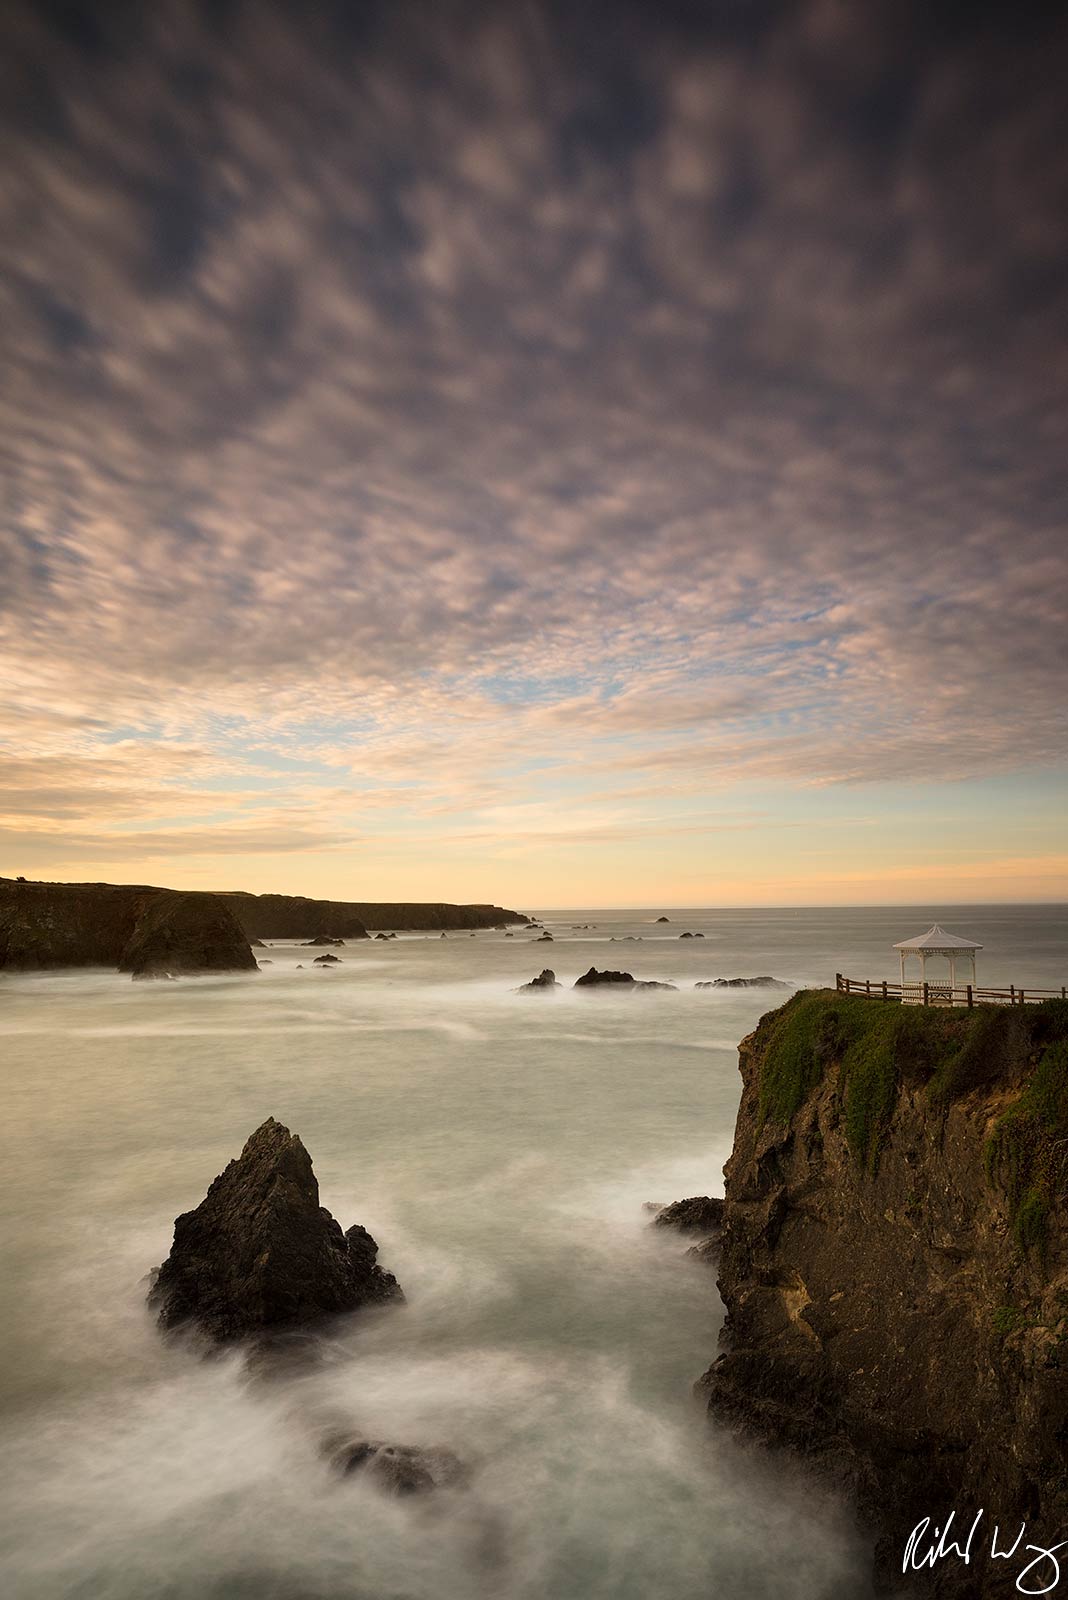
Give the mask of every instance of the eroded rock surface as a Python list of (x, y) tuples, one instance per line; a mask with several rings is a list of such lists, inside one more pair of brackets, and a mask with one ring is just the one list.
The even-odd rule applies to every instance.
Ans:
[(310, 1157), (300, 1139), (270, 1117), (251, 1136), (240, 1153), (213, 1182), (199, 1207), (176, 1218), (173, 1246), (148, 1295), (164, 1330), (192, 1324), (214, 1341), (227, 1342), (257, 1334), (303, 1328), (330, 1316), (404, 1297), (395, 1278), (377, 1265), (377, 1244), (359, 1224), (345, 1231), (321, 1203)]
[[(701, 1382), (714, 1415), (766, 1441), (796, 1449), (853, 1491), (864, 1520), (879, 1534), (879, 1570), (893, 1588), (909, 1533), (925, 1516), (944, 1519), (954, 1507), (967, 1528), (980, 1507), (1014, 1536), (1022, 1520), (1056, 1541), (1068, 1526), (1068, 1006), (1058, 1001), (1026, 1007), (911, 1008), (825, 991), (804, 991), (767, 1016), (741, 1046), (742, 1097), (726, 1180), (720, 1288), (728, 1312), (719, 1358)], [(1005, 1562), (946, 1562), (912, 1581), (918, 1592), (980, 1598), (1012, 1592)]]

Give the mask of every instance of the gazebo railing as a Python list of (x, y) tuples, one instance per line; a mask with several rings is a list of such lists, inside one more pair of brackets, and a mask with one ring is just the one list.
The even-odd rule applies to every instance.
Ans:
[(1058, 989), (1011, 985), (999, 987), (976, 986), (971, 984), (952, 986), (948, 981), (934, 980), (901, 983), (887, 980), (851, 979), (836, 972), (836, 990), (849, 994), (862, 994), (868, 997), (907, 1004), (970, 1006), (977, 1004), (1028, 1004), (1056, 998), (1068, 1000), (1068, 985)]

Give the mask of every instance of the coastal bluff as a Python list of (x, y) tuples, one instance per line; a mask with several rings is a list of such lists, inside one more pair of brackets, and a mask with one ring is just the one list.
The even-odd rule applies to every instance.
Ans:
[(245, 933), (224, 900), (216, 895), (140, 886), (31, 882), (0, 878), (0, 970), (32, 970), (93, 966), (111, 967), (141, 977), (258, 970)]
[[(715, 1417), (764, 1442), (792, 1448), (848, 1490), (876, 1540), (876, 1577), (884, 1591), (979, 1598), (1007, 1593), (1029, 1554), (1012, 1563), (988, 1557), (992, 1527), (1000, 1524), (1003, 1548), (1026, 1522), (1026, 1539), (1048, 1547), (1068, 1533), (1068, 1044), (1068, 1003), (1056, 1001), (1025, 1007), (913, 1008), (827, 991), (803, 991), (766, 1016), (740, 1046), (742, 1096), (726, 1179), (719, 1284), (727, 1312), (718, 1359), (697, 1386)], [(949, 1557), (902, 1578), (902, 1563), (911, 1530), (930, 1517), (934, 1544), (951, 1510), (962, 1542), (983, 1507), (987, 1518), (969, 1564)]]
[(286, 895), (230, 892), (219, 895), (236, 917), (248, 939), (306, 939), (323, 936), (347, 939), (367, 938), (369, 930), (436, 931), (454, 929), (475, 929), (527, 923), (529, 919), (518, 912), (485, 904), (345, 902)]

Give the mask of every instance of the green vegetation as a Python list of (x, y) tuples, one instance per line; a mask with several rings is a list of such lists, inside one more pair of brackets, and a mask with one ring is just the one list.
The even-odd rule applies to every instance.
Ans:
[(1050, 1208), (1064, 1196), (1068, 1177), (1068, 1040), (1062, 1037), (1046, 1045), (1020, 1098), (999, 1119), (985, 1149), (987, 1177), (1005, 1193), (1017, 1243), (1024, 1254), (1044, 1259)]
[[(874, 1173), (903, 1082), (925, 1088), (934, 1106), (945, 1106), (965, 1094), (1006, 1077), (1028, 1059), (1037, 1044), (1046, 1044), (1046, 1052), (1026, 1093), (1002, 1122), (1006, 1125), (988, 1159), (988, 1172), (1005, 1170), (1020, 1247), (1034, 1249), (1045, 1233), (1053, 1128), (1068, 1138), (1068, 1076), (1061, 1053), (1068, 1045), (1068, 1004), (1056, 1001), (1025, 1009), (985, 1006), (972, 1009), (905, 1007), (878, 999), (827, 991), (804, 991), (761, 1022), (757, 1049), (762, 1046), (758, 1112), (759, 1122), (788, 1123), (821, 1082), (828, 1067), (836, 1066), (847, 1143), (855, 1159), (868, 1173)], [(1035, 1153), (1039, 1143), (1045, 1152), (1040, 1161)]]

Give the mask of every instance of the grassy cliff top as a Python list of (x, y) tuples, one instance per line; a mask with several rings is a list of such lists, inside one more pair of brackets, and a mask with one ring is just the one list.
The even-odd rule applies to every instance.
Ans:
[[(994, 1086), (1021, 1088), (1021, 1103), (1034, 1106), (1049, 1128), (1050, 1139), (1068, 1134), (1068, 1095), (1056, 1087), (1067, 1074), (1068, 1002), (1057, 1000), (1024, 1007), (980, 1006), (973, 1008), (914, 1007), (830, 990), (809, 990), (793, 995), (783, 1006), (762, 1018), (752, 1041), (759, 1067), (758, 1122), (789, 1123), (832, 1066), (837, 1069), (847, 1142), (858, 1162), (872, 1172), (902, 1086), (907, 1083), (926, 1091), (934, 1107)], [(1040, 1091), (1031, 1087), (1033, 1080), (1044, 1085)]]

